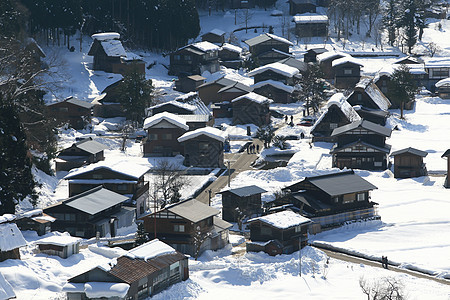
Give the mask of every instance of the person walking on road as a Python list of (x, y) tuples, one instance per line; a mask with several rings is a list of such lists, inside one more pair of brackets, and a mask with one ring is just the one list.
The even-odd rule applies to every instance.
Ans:
[(259, 149), (260, 147), (258, 143), (256, 146), (256, 150), (259, 155)]

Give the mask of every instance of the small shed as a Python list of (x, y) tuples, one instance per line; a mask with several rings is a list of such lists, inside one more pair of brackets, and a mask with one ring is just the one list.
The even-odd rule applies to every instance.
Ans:
[(39, 240), (35, 242), (40, 253), (51, 255), (58, 256), (65, 259), (74, 254), (79, 254), (79, 248), (81, 239), (79, 238), (73, 237), (68, 234), (64, 234), (62, 235), (55, 235), (44, 238)]
[(27, 243), (18, 227), (14, 222), (16, 218), (13, 214), (5, 214), (0, 216), (0, 262), (9, 259), (20, 259), (20, 255), (19, 248), (27, 245)]
[(254, 124), (258, 126), (265, 125), (270, 123), (270, 115), (269, 104), (274, 101), (268, 98), (252, 92), (236, 98), (232, 100), (233, 118), (233, 124)]
[(206, 78), (199, 75), (192, 75), (190, 76), (180, 77), (179, 79), (175, 81), (175, 89), (178, 91), (185, 93), (196, 91), (198, 87), (204, 83), (205, 83)]
[(302, 37), (326, 37), (328, 34), (328, 25), (329, 23), (328, 16), (314, 13), (305, 13), (300, 15), (295, 15), (292, 20), (295, 24), (295, 31), (297, 36)]
[(332, 67), (332, 62), (337, 59), (348, 56), (348, 54), (340, 52), (330, 51), (328, 51), (323, 53), (316, 56), (317, 60), (322, 71), (325, 79), (334, 79), (335, 76), (334, 71)]
[(204, 127), (186, 133), (179, 137), (178, 140), (184, 147), (184, 165), (189, 166), (205, 168), (222, 168), (224, 165), (224, 146), (225, 138), (221, 130), (211, 127)]
[(445, 158), (447, 158), (447, 173), (446, 178), (444, 183), (444, 187), (449, 188), (450, 188), (450, 182), (449, 178), (450, 174), (450, 149), (449, 149), (444, 152), (444, 154), (440, 157)]
[(289, 14), (292, 15), (308, 13), (316, 13), (316, 9), (318, 5), (316, 0), (289, 0)]
[(69, 147), (60, 151), (55, 161), (56, 171), (66, 171), (86, 165), (104, 160), (104, 150), (108, 148), (103, 144), (96, 141), (89, 137), (78, 142), (73, 144)]
[(223, 220), (231, 222), (237, 222), (240, 213), (241, 213), (247, 216), (250, 216), (254, 214), (261, 214), (262, 210), (261, 198), (261, 194), (267, 192), (267, 191), (255, 185), (251, 185), (239, 188), (226, 190), (218, 193), (222, 195), (222, 216)]
[[(250, 229), (250, 239), (252, 243), (257, 242), (269, 242), (275, 240), (281, 245), (281, 253), (289, 254), (300, 249), (307, 245), (308, 239), (308, 235), (307, 230), (311, 220), (292, 211), (287, 210), (251, 219), (247, 222)], [(251, 243), (247, 246), (247, 251), (254, 251)], [(273, 252), (271, 251), (267, 253), (270, 255), (274, 255), (279, 254), (279, 250)], [(269, 247), (275, 250), (280, 247), (280, 245), (275, 244), (276, 247)], [(264, 247), (266, 248), (267, 243)]]
[(304, 55), (304, 61), (305, 63), (312, 62), (317, 62), (317, 55), (327, 52), (328, 50), (324, 48), (314, 48), (307, 50), (307, 51)]
[(51, 223), (55, 221), (56, 219), (44, 213), (43, 213), (42, 209), (35, 209), (30, 211), (24, 212), (18, 215), (17, 214), (16, 223), (20, 230), (31, 230), (36, 231), (39, 236), (49, 233), (51, 230)]
[(225, 41), (225, 32), (221, 30), (216, 28), (206, 33), (201, 36), (202, 40), (202, 41), (206, 41), (211, 43), (218, 44), (222, 45)]
[(429, 153), (410, 147), (392, 152), (390, 156), (394, 157), (394, 178), (405, 178), (418, 177), (427, 175), (427, 171), (426, 166), (423, 161), (423, 158), (427, 156)]
[(121, 64), (121, 57), (126, 57), (127, 55), (125, 50), (120, 40), (120, 34), (113, 32), (108, 32), (106, 33), (100, 33), (92, 35), (93, 40), (94, 40), (88, 53), (89, 56), (93, 56), (93, 70), (101, 70), (107, 72), (113, 72), (114, 65)]
[(258, 94), (266, 97), (272, 99), (276, 103), (291, 103), (292, 99), (292, 94), (294, 90), (294, 87), (287, 85), (282, 82), (269, 79), (270, 80), (261, 81), (253, 85), (253, 91)]
[(440, 98), (445, 99), (450, 99), (450, 78), (446, 78), (439, 81), (435, 84), (436, 90), (437, 93)]
[(355, 59), (348, 56), (337, 59), (332, 62), (332, 66), (335, 76), (335, 82), (334, 84), (336, 88), (342, 89), (346, 89), (354, 87), (360, 80), (361, 76), (361, 69), (363, 65)]
[(229, 66), (233, 67), (234, 66), (240, 66), (241, 60), (241, 55), (243, 51), (244, 50), (240, 47), (228, 43), (224, 43), (219, 50), (219, 57), (221, 61), (221, 64), (227, 67)]

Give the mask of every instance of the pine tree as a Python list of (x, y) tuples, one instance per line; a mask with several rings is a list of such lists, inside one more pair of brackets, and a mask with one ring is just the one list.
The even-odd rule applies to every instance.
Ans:
[(17, 3), (13, 0), (2, 0), (0, 3), (0, 34), (4, 37), (8, 37), (17, 36), (20, 31), (21, 31), (24, 24), (23, 19), (24, 18), (23, 13), (18, 10)]
[(383, 9), (383, 28), (387, 30), (388, 34), (388, 40), (390, 45), (393, 46), (396, 39), (396, 33), (398, 25), (398, 22), (400, 18), (399, 13), (398, 1), (396, 0), (387, 0)]
[(411, 54), (413, 48), (417, 41), (416, 15), (417, 11), (416, 0), (404, 0), (402, 9), (404, 13), (401, 19), (401, 23), (400, 24), (403, 28), (404, 33), (403, 36), (404, 39), (408, 48), (408, 53)]
[(403, 114), (404, 104), (415, 99), (415, 95), (417, 91), (417, 87), (408, 67), (406, 65), (402, 65), (395, 70), (391, 76), (389, 84), (389, 92), (387, 96), (391, 101), (394, 107), (401, 107), (401, 117), (403, 120)]
[(153, 90), (152, 81), (145, 78), (145, 74), (139, 72), (137, 68), (135, 67), (125, 74), (123, 79), (118, 88), (118, 99), (124, 109), (127, 119), (140, 124), (145, 116), (145, 109), (153, 104)]
[(7, 213), (15, 213), (15, 206), (21, 201), (28, 197), (30, 197), (32, 203), (35, 203), (37, 196), (35, 189), (36, 185), (32, 173), (32, 166), (29, 158), (26, 143), (26, 137), (18, 116), (15, 106), (10, 103), (5, 94), (0, 92), (0, 186), (0, 215)]

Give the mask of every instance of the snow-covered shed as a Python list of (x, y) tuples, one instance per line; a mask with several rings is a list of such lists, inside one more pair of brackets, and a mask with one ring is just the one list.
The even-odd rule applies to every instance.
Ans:
[(446, 78), (439, 81), (435, 84), (436, 90), (437, 93), (440, 98), (445, 99), (450, 99), (450, 78)]
[(50, 255), (55, 255), (65, 259), (71, 255), (79, 253), (79, 248), (81, 240), (80, 238), (70, 236), (67, 232), (66, 234), (60, 234), (62, 235), (57, 234), (43, 238), (34, 242), (37, 246), (39, 252)]
[(333, 71), (335, 75), (335, 79), (334, 84), (336, 88), (343, 89), (353, 88), (360, 80), (361, 76), (361, 69), (364, 65), (358, 61), (358, 60), (350, 56), (344, 56), (346, 57), (339, 58), (332, 61), (332, 65)]
[(295, 24), (295, 31), (297, 36), (302, 37), (326, 37), (328, 34), (328, 30), (329, 20), (327, 15), (314, 13), (302, 13), (304, 14), (295, 15), (292, 20)]
[(66, 171), (86, 165), (104, 160), (104, 150), (108, 148), (107, 146), (89, 137), (73, 144), (69, 147), (64, 149), (59, 152), (55, 160), (56, 166), (56, 171)]
[(270, 123), (270, 114), (269, 105), (274, 101), (266, 97), (252, 92), (246, 94), (236, 98), (232, 100), (233, 118), (233, 125), (242, 124), (254, 124), (258, 126), (265, 125)]
[(201, 36), (202, 41), (206, 41), (212, 43), (222, 45), (225, 41), (225, 32), (222, 30), (216, 28), (206, 33)]
[(286, 39), (273, 34), (267, 33), (263, 33), (263, 34), (245, 41), (244, 42), (249, 46), (249, 50), (251, 54), (253, 59), (257, 58), (260, 64), (263, 65), (275, 62), (288, 57), (291, 57), (289, 48), (294, 44)]
[(94, 105), (91, 103), (86, 101), (80, 100), (72, 96), (70, 96), (62, 101), (49, 103), (46, 106), (46, 113), (49, 117), (54, 118), (58, 125), (68, 124), (75, 129), (82, 129), (90, 122), (91, 118), (91, 111)]
[(423, 161), (423, 158), (429, 154), (425, 151), (423, 151), (410, 147), (402, 149), (392, 152), (390, 156), (394, 157), (394, 178), (407, 178), (418, 177), (427, 175), (426, 165)]
[(0, 261), (3, 261), (7, 259), (20, 259), (20, 255), (19, 248), (27, 245), (27, 243), (18, 227), (14, 222), (17, 217), (11, 214), (5, 214), (0, 216)]
[(280, 81), (281, 82), (288, 85), (293, 85), (296, 78), (300, 78), (299, 71), (297, 68), (278, 62), (274, 62), (276, 63), (271, 63), (257, 68), (251, 71), (246, 74), (250, 77), (254, 77), (254, 83), (257, 83), (261, 81), (270, 80)]
[(252, 87), (254, 92), (261, 95), (265, 96), (271, 99), (276, 103), (290, 103), (292, 99), (291, 96), (295, 87), (287, 85), (282, 82), (269, 79), (255, 83)]
[[(283, 253), (288, 254), (298, 250), (307, 245), (308, 237), (308, 226), (311, 222), (311, 220), (301, 215), (289, 210), (287, 210), (247, 220), (247, 224), (250, 229), (250, 238), (251, 242), (247, 244), (247, 251), (264, 251), (271, 255), (275, 255)], [(272, 241), (276, 241), (278, 243), (269, 243)], [(266, 247), (270, 245), (273, 247)]]
[(184, 146), (184, 165), (189, 166), (207, 168), (220, 168), (224, 166), (224, 146), (225, 138), (223, 133), (221, 130), (211, 127), (206, 127), (187, 132), (178, 138), (178, 141)]
[(32, 230), (36, 231), (39, 236), (43, 235), (51, 231), (51, 224), (56, 219), (44, 213), (43, 213), (42, 209), (35, 209), (23, 212), (17, 215), (16, 219), (16, 223), (19, 229), (23, 231), (24, 230)]
[(171, 247), (158, 239), (155, 239), (130, 250), (122, 256), (112, 259), (109, 263), (97, 266), (83, 273), (70, 278), (64, 286), (62, 291), (67, 294), (67, 299), (71, 300), (88, 298), (103, 299), (141, 299), (150, 297), (167, 288), (181, 281), (189, 279), (188, 258)]
[(262, 210), (261, 194), (267, 192), (267, 191), (257, 186), (253, 185), (248, 186), (240, 187), (241, 188), (229, 189), (217, 193), (222, 195), (222, 218), (226, 221), (233, 222), (237, 222), (240, 213), (241, 214), (246, 216), (250, 216), (256, 214), (258, 215), (261, 214)]
[(343, 93), (335, 93), (328, 101), (325, 109), (322, 113), (311, 129), (311, 133), (313, 136), (313, 142), (319, 141), (332, 142), (336, 141), (331, 136), (332, 131), (336, 128), (350, 123), (361, 119), (361, 118), (351, 105), (346, 101), (346, 98)]

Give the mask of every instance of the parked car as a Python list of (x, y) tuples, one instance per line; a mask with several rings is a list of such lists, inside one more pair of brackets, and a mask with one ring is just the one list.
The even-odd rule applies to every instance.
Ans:
[(315, 118), (310, 116), (305, 116), (307, 117), (303, 117), (299, 123), (297, 125), (301, 126), (305, 126), (309, 127), (313, 125), (315, 121)]

